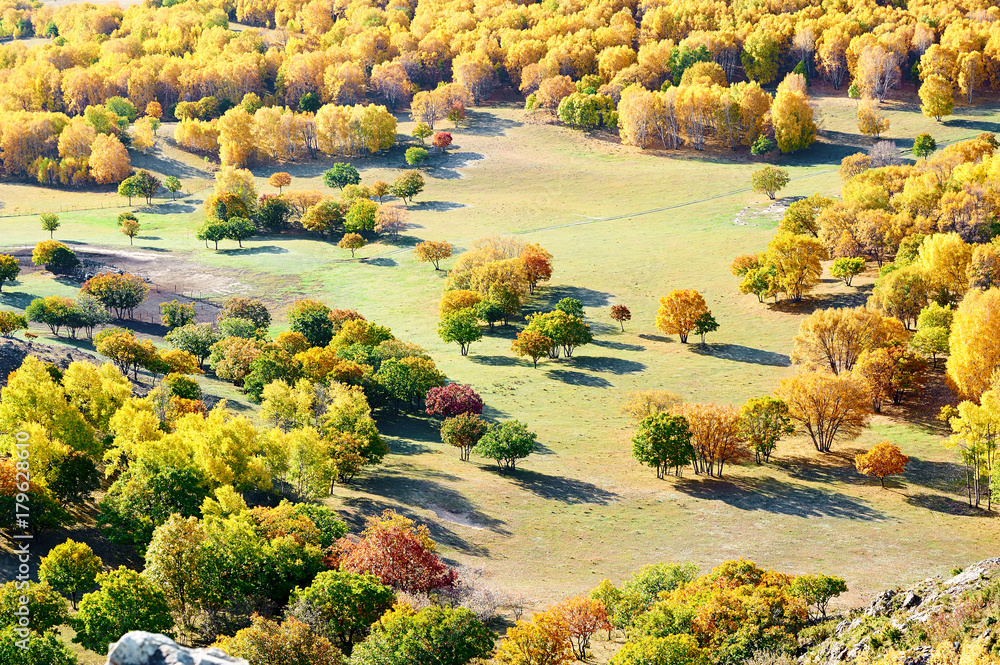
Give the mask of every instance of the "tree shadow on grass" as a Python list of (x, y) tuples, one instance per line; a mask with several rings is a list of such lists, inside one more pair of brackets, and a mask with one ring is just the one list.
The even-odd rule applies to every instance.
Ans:
[(960, 500), (939, 494), (925, 493), (920, 493), (905, 497), (908, 504), (934, 512), (958, 516), (981, 517), (992, 516), (991, 512), (970, 506), (967, 500)]
[(554, 476), (522, 468), (506, 474), (501, 474), (497, 468), (494, 466), (489, 468), (495, 473), (512, 481), (515, 485), (544, 499), (556, 501), (567, 504), (587, 504), (608, 505), (618, 500), (621, 496), (616, 493), (602, 488), (592, 483), (565, 476)]
[(658, 342), (665, 343), (673, 343), (675, 340), (670, 337), (662, 335), (648, 334), (639, 334), (638, 337), (645, 340)]
[(852, 291), (848, 293), (816, 294), (804, 297), (801, 301), (783, 300), (776, 303), (767, 303), (768, 308), (772, 310), (787, 313), (808, 315), (819, 309), (860, 307), (865, 305), (874, 288), (874, 284), (865, 284), (855, 287), (851, 287)]
[(956, 118), (942, 121), (943, 126), (956, 127), (966, 129), (970, 129), (985, 132), (991, 132), (995, 133), (1000, 132), (1000, 123), (987, 121), (971, 120)]
[(361, 259), (358, 262), (379, 267), (394, 267), (399, 264), (394, 259), (386, 257), (373, 257), (375, 258)]
[(580, 301), (584, 308), (594, 308), (607, 307), (613, 294), (582, 287), (559, 285), (561, 286), (550, 287), (536, 292), (536, 297), (531, 304), (541, 311), (552, 311), (558, 302), (565, 298), (574, 298)]
[(461, 135), (486, 136), (504, 136), (508, 130), (524, 125), (519, 121), (499, 117), (487, 111), (481, 111), (467, 110), (467, 123), (454, 133)]
[(809, 518), (818, 517), (871, 521), (886, 519), (884, 514), (859, 501), (840, 493), (781, 481), (767, 475), (767, 477), (709, 480), (696, 480), (688, 478), (677, 479), (673, 484), (676, 489), (692, 497), (708, 501), (719, 501), (740, 510), (765, 512)]
[(443, 201), (421, 201), (419, 202), (411, 203), (409, 207), (416, 210), (428, 210), (438, 212), (448, 211), (468, 207), (468, 205), (462, 203)]
[(283, 254), (288, 253), (288, 249), (274, 245), (261, 245), (240, 248), (226, 249), (222, 249), (218, 250), (218, 254), (232, 256), (266, 254)]
[(767, 351), (741, 345), (724, 343), (720, 344), (709, 343), (707, 344), (693, 344), (689, 347), (691, 352), (699, 355), (710, 356), (725, 360), (761, 365), (781, 367), (789, 367), (791, 363), (790, 357), (784, 354)]
[(576, 385), (600, 388), (607, 388), (614, 387), (612, 383), (601, 377), (597, 376), (593, 376), (579, 371), (560, 369), (549, 369), (546, 373), (548, 377), (558, 380), (571, 385)]
[(928, 460), (910, 456), (905, 471), (905, 478), (907, 482), (938, 491), (949, 492), (964, 490), (965, 486), (965, 470), (963, 466), (956, 463)]
[(497, 366), (515, 366), (519, 364), (518, 359), (509, 356), (491, 355), (469, 355), (467, 357), (470, 361), (480, 365)]
[(645, 351), (647, 347), (640, 345), (614, 341), (599, 339), (595, 339), (592, 343), (593, 345), (606, 348), (623, 351), (631, 351), (638, 352)]
[(30, 294), (18, 291), (4, 291), (0, 293), (0, 303), (7, 307), (11, 307), (23, 310), (30, 304), (34, 297)]
[(646, 365), (639, 362), (619, 358), (609, 357), (580, 356), (569, 359), (574, 364), (572, 366), (596, 372), (604, 372), (617, 375), (621, 375), (640, 372), (646, 369)]

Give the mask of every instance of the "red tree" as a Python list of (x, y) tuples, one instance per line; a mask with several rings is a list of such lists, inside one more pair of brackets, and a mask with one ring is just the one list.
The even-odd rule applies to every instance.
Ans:
[(451, 145), (453, 138), (451, 134), (447, 132), (438, 132), (433, 137), (432, 144), (443, 152)]
[(446, 565), (434, 552), (435, 544), (428, 536), (425, 528), (413, 528), (413, 522), (387, 509), (380, 517), (370, 518), (360, 541), (353, 543), (344, 538), (337, 542), (338, 548), (342, 554), (341, 569), (351, 572), (372, 574), (384, 584), (408, 593), (425, 593), (435, 589), (452, 586), (456, 583), (457, 573)]
[(425, 396), (426, 412), (430, 415), (438, 415), (448, 418), (464, 413), (482, 414), (484, 406), (482, 398), (475, 392), (471, 386), (463, 384), (449, 384), (442, 387), (432, 387)]

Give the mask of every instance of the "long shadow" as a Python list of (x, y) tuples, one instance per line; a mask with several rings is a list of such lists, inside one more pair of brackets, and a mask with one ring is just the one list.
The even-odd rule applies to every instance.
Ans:
[(551, 311), (559, 301), (565, 298), (574, 298), (580, 301), (584, 308), (591, 307), (598, 308), (607, 306), (610, 302), (612, 294), (583, 287), (567, 286), (557, 286), (541, 290), (532, 304), (542, 311)]
[(508, 130), (523, 126), (522, 122), (498, 117), (486, 111), (467, 110), (467, 124), (461, 128), (461, 131), (455, 133), (477, 136), (504, 136)]
[(782, 300), (776, 303), (768, 303), (768, 307), (773, 310), (788, 313), (808, 315), (819, 309), (840, 308), (852, 308), (866, 305), (875, 284), (866, 284), (856, 287), (852, 287), (852, 291), (848, 293), (826, 294), (816, 294), (808, 296), (797, 302), (790, 300)]
[(387, 257), (375, 257), (373, 258), (363, 258), (358, 262), (379, 267), (394, 267), (399, 264), (394, 259)]
[(624, 351), (633, 351), (637, 352), (646, 350), (647, 347), (640, 345), (613, 341), (600, 339), (596, 339), (591, 343), (594, 345), (600, 347)]
[(462, 174), (458, 172), (458, 169), (464, 168), (475, 162), (480, 161), (485, 158), (483, 154), (472, 152), (466, 152), (456, 151), (442, 155), (439, 153), (431, 157), (431, 164), (424, 169), (433, 177), (437, 179), (447, 179), (452, 180), (463, 178)]
[(863, 450), (843, 449), (826, 453), (817, 453), (813, 456), (783, 456), (772, 461), (776, 466), (782, 468), (794, 479), (823, 484), (856, 482), (860, 478), (854, 464), (854, 456)]
[(693, 353), (705, 356), (710, 356), (730, 361), (778, 367), (789, 367), (791, 363), (790, 357), (786, 355), (736, 344), (725, 343), (721, 344), (710, 343), (702, 344), (689, 344), (689, 350)]
[(640, 372), (646, 369), (646, 365), (639, 362), (618, 358), (608, 357), (581, 356), (570, 359), (574, 366), (596, 372), (605, 372), (618, 375)]
[(602, 377), (589, 375), (578, 371), (559, 369), (549, 369), (546, 373), (548, 377), (558, 380), (571, 385), (577, 385), (590, 387), (603, 388), (613, 387), (612, 383)]
[(1000, 132), (1000, 123), (987, 121), (969, 120), (958, 118), (943, 120), (942, 124), (951, 127), (956, 127), (966, 129), (978, 130), (985, 132)]
[(839, 493), (780, 481), (772, 477), (744, 478), (737, 481), (724, 478), (716, 481), (682, 478), (674, 481), (674, 488), (690, 496), (707, 501), (718, 501), (743, 511), (757, 511), (809, 518), (818, 517), (871, 521), (886, 519), (884, 514), (861, 502)]
[[(166, 248), (149, 246), (142, 246), (140, 245), (135, 247), (142, 250), (163, 253), (168, 253), (172, 250)], [(156, 240), (159, 238), (151, 237), (142, 237), (141, 240)]]
[(233, 256), (264, 254), (283, 254), (288, 253), (288, 249), (274, 245), (261, 245), (240, 248), (226, 249), (222, 249), (218, 250), (218, 254)]
[(911, 455), (905, 469), (905, 477), (908, 482), (932, 489), (945, 492), (954, 492), (960, 488), (964, 489), (965, 481), (965, 468), (957, 463), (921, 459)]
[(141, 207), (137, 211), (143, 214), (181, 214), (192, 213), (196, 211), (196, 207), (192, 205), (188, 205), (181, 202), (171, 201), (167, 203), (155, 203)]
[(192, 178), (211, 179), (211, 175), (205, 171), (194, 168), (178, 160), (164, 156), (160, 153), (144, 155), (138, 154), (133, 156), (132, 167), (147, 169), (176, 176), (180, 178)]
[[(607, 505), (619, 499), (620, 495), (588, 482), (563, 476), (554, 476), (526, 469), (518, 469), (511, 473), (502, 475), (521, 488), (542, 498), (568, 504), (588, 504)], [(500, 474), (495, 467), (491, 467), (494, 473)]]
[(638, 335), (638, 337), (645, 340), (663, 343), (671, 343), (675, 341), (673, 338), (666, 336), (662, 335), (648, 334), (642, 333)]
[(23, 310), (30, 304), (34, 297), (30, 294), (18, 291), (4, 291), (0, 293), (0, 303), (6, 306)]
[(992, 513), (969, 505), (967, 500), (959, 500), (938, 494), (920, 493), (906, 497), (906, 501), (911, 505), (935, 512), (951, 515), (960, 516), (984, 517), (988, 516), (992, 517)]
[(410, 206), (411, 209), (422, 210), (428, 210), (438, 212), (453, 210), (468, 207), (466, 204), (446, 201), (422, 201), (420, 202), (412, 203)]
[(509, 356), (491, 355), (468, 355), (468, 359), (476, 364), (492, 366), (514, 366), (519, 364), (518, 359)]

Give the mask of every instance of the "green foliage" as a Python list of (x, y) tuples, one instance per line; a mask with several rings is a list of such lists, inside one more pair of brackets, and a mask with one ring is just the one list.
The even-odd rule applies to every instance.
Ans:
[(239, 337), (245, 339), (257, 339), (260, 335), (260, 331), (253, 322), (244, 318), (230, 317), (221, 319), (217, 323), (220, 333), (224, 337)]
[(116, 115), (121, 118), (127, 118), (129, 123), (134, 122), (138, 115), (135, 105), (129, 100), (119, 96), (115, 96), (108, 99), (105, 103), (105, 107)]
[(492, 425), (487, 432), (473, 448), (473, 452), (486, 458), (495, 460), (502, 472), (515, 470), (517, 460), (525, 458), (535, 451), (537, 434), (528, 430), (527, 425), (517, 420), (512, 420)]
[(58, 229), (60, 225), (59, 215), (52, 213), (45, 213), (40, 216), (41, 226), (44, 231), (50, 232), (50, 238), (52, 238), (54, 231)]
[(766, 463), (782, 436), (794, 433), (795, 429), (791, 422), (787, 405), (782, 401), (769, 396), (757, 398), (752, 398), (740, 409), (741, 425), (748, 444), (754, 450), (757, 463)]
[(172, 330), (165, 336), (165, 340), (173, 347), (190, 353), (197, 358), (201, 364), (209, 356), (213, 345), (222, 339), (221, 335), (210, 323), (200, 323), (198, 324), (188, 324)]
[(414, 146), (407, 149), (405, 153), (405, 159), (408, 165), (413, 166), (418, 166), (429, 160), (429, 153), (425, 148)]
[(191, 400), (200, 400), (203, 396), (200, 386), (195, 380), (182, 374), (174, 373), (170, 373), (162, 380), (162, 385), (170, 396)]
[(314, 113), (318, 111), (322, 105), (322, 102), (318, 95), (312, 92), (307, 92), (300, 97), (298, 105), (298, 111), (304, 113)]
[(242, 241), (253, 237), (257, 231), (253, 221), (245, 217), (233, 217), (224, 222), (225, 238), (237, 241), (240, 248), (242, 246)]
[(35, 635), (27, 639), (16, 633), (14, 627), (9, 627), (0, 631), (0, 661), (6, 665), (78, 665), (77, 658), (55, 633), (49, 632), (39, 635)]
[(351, 184), (358, 185), (361, 180), (360, 175), (357, 170), (353, 165), (346, 163), (335, 163), (332, 168), (323, 173), (323, 182), (328, 187), (338, 187), (342, 190), (347, 185)]
[(707, 48), (703, 43), (694, 48), (687, 45), (677, 46), (673, 47), (670, 52), (669, 63), (669, 70), (672, 74), (672, 79), (673, 85), (680, 85), (681, 80), (685, 71), (693, 65), (699, 62), (707, 62), (711, 59), (711, 55)]
[(471, 343), (482, 339), (482, 330), (477, 316), (473, 308), (465, 308), (460, 310), (452, 312), (439, 322), (438, 329), (439, 336), (445, 343), (456, 342), (460, 345), (461, 355), (467, 356)]
[(816, 615), (825, 619), (827, 615), (828, 602), (848, 590), (846, 583), (842, 578), (827, 576), (821, 573), (816, 575), (803, 575), (795, 578), (792, 584), (790, 593), (799, 598), (815, 609)]
[(446, 607), (434, 605), (416, 612), (408, 607), (400, 606), (383, 616), (372, 628), (371, 635), (354, 650), (351, 661), (352, 665), (408, 665), (416, 663), (431, 665), (465, 665), (476, 659), (486, 659), (493, 653), (494, 635), (469, 609)]
[(680, 468), (694, 458), (694, 450), (691, 440), (691, 434), (685, 417), (658, 413), (646, 417), (641, 421), (638, 432), (633, 439), (633, 457), (640, 462), (656, 469), (657, 477), (662, 479), (669, 468), (673, 466), (675, 475), (680, 475)]
[(414, 196), (420, 193), (424, 188), (424, 180), (421, 174), (415, 170), (407, 170), (395, 179), (390, 188), (389, 193), (405, 202), (408, 200), (412, 202)]
[(434, 131), (426, 122), (419, 122), (414, 128), (411, 133), (411, 135), (418, 139), (421, 143), (423, 146), (425, 139), (433, 135)]
[(576, 347), (587, 344), (594, 340), (589, 325), (585, 323), (581, 317), (568, 314), (562, 310), (558, 309), (544, 314), (529, 315), (525, 331), (537, 331), (553, 342), (550, 357), (558, 357), (560, 346), (567, 357), (571, 357)]
[(772, 138), (762, 134), (756, 138), (751, 147), (751, 154), (755, 156), (761, 156), (774, 151), (778, 147)]
[(75, 609), (77, 594), (92, 589), (101, 570), (103, 563), (101, 559), (95, 555), (89, 545), (69, 539), (55, 547), (41, 560), (38, 573), (40, 580), (49, 584), (54, 588), (69, 595)]
[(692, 332), (696, 334), (700, 335), (702, 344), (705, 344), (705, 335), (711, 332), (715, 332), (720, 326), (710, 311), (699, 315), (695, 321), (695, 326)]
[(864, 272), (866, 263), (864, 258), (860, 257), (841, 257), (835, 259), (830, 270), (832, 276), (844, 280), (846, 286), (851, 286), (853, 277)]
[[(66, 623), (68, 619), (67, 605), (65, 600), (54, 588), (44, 581), (37, 583), (32, 582), (27, 585), (22, 582), (13, 581), (0, 586), (0, 629), (19, 626), (21, 617), (18, 613), (22, 606), (20, 601), (21, 597), (26, 597), (30, 615), (28, 625), (29, 630), (37, 634), (44, 633)], [(31, 635), (33, 640), (38, 635)]]
[(141, 630), (169, 635), (174, 625), (164, 594), (160, 589), (140, 573), (121, 566), (117, 570), (98, 575), (99, 590), (84, 595), (79, 607), (79, 611), (72, 623), (77, 634), (73, 639), (91, 651), (105, 652), (109, 643), (117, 641), (124, 633), (135, 630)]
[(196, 239), (207, 242), (213, 242), (216, 250), (218, 249), (218, 242), (227, 237), (227, 227), (225, 222), (209, 216), (196, 232)]
[(598, 94), (576, 92), (562, 99), (557, 110), (558, 117), (565, 124), (584, 129), (593, 129), (603, 126), (613, 126), (617, 123), (612, 121), (617, 116), (616, 107), (611, 97)]
[(696, 639), (690, 635), (682, 634), (672, 634), (661, 637), (642, 636), (628, 641), (616, 655), (610, 660), (610, 665), (702, 665), (708, 661), (703, 651), (699, 646)]
[(935, 139), (928, 133), (921, 133), (915, 138), (914, 143), (911, 149), (912, 154), (919, 158), (925, 159), (937, 149), (937, 145)]
[(787, 171), (773, 166), (766, 166), (750, 174), (753, 191), (766, 194), (769, 198), (773, 200), (777, 192), (785, 187), (790, 181), (790, 177)]
[(446, 418), (441, 427), (441, 438), (444, 443), (460, 448), (460, 458), (464, 461), (469, 459), (470, 451), (488, 431), (488, 425), (480, 416), (474, 413), (462, 413), (454, 417)]
[(167, 190), (171, 192), (172, 196), (175, 198), (176, 193), (182, 189), (182, 184), (180, 180), (175, 176), (170, 176), (166, 177), (164, 181), (164, 186)]
[(376, 222), (378, 210), (378, 204), (368, 198), (363, 198), (353, 202), (348, 210), (344, 220), (344, 228), (345, 232), (350, 233), (369, 232), (374, 230)]
[(582, 318), (584, 317), (584, 309), (582, 303), (574, 298), (568, 297), (562, 299), (556, 304), (555, 309), (571, 316)]
[(287, 615), (310, 624), (313, 630), (329, 639), (346, 653), (351, 654), (353, 647), (364, 639), (370, 628), (395, 602), (395, 592), (370, 574), (359, 574), (343, 571), (334, 570), (319, 573), (308, 587), (294, 589)]
[(175, 299), (160, 304), (161, 320), (165, 326), (173, 329), (192, 324), (195, 322), (196, 314), (194, 303), (182, 303)]
[(852, 82), (848, 90), (848, 94), (849, 98), (854, 99), (860, 99), (861, 94), (860, 89), (856, 82)]
[(111, 542), (121, 545), (132, 545), (141, 554), (149, 543), (156, 527), (165, 522), (173, 512), (185, 517), (199, 515), (202, 502), (209, 495), (207, 479), (199, 472), (192, 469), (178, 469), (172, 468), (152, 469), (142, 465), (132, 464), (112, 485), (98, 506), (97, 525)]
[(333, 324), (329, 317), (331, 310), (325, 304), (312, 300), (305, 299), (296, 301), (292, 306), (288, 315), (288, 322), (291, 330), (302, 334), (312, 346), (325, 346), (330, 343), (333, 336)]
[(750, 79), (763, 85), (772, 82), (777, 75), (780, 50), (779, 38), (770, 30), (757, 30), (749, 35), (744, 42), (741, 59), (745, 72)]
[(283, 196), (264, 195), (256, 209), (255, 218), (257, 223), (265, 228), (273, 230), (279, 230), (285, 227), (293, 213), (293, 209)]

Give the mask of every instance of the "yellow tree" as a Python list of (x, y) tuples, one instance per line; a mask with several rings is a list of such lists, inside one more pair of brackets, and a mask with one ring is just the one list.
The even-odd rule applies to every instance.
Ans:
[(684, 417), (689, 428), (696, 458), (693, 464), (697, 473), (702, 473), (721, 478), (726, 463), (737, 463), (751, 459), (752, 454), (747, 444), (747, 437), (739, 411), (731, 405), (701, 404), (691, 404), (683, 403), (672, 407), (671, 412)]
[(862, 352), (905, 342), (906, 334), (902, 324), (897, 320), (884, 317), (874, 310), (859, 307), (854, 309), (836, 308), (817, 310), (800, 324), (799, 332), (795, 338), (791, 361), (813, 367), (825, 367), (835, 374), (851, 371)]
[(448, 258), (452, 255), (453, 247), (448, 241), (425, 241), (416, 245), (414, 249), (414, 253), (418, 261), (433, 263), (435, 270), (440, 270), (439, 264), (441, 260)]
[(888, 119), (883, 116), (877, 102), (873, 99), (869, 98), (865, 98), (860, 103), (858, 107), (858, 129), (862, 134), (869, 135), (879, 138), (881, 134), (889, 129), (890, 123)]
[(932, 75), (925, 78), (919, 89), (919, 96), (921, 100), (921, 111), (925, 116), (934, 118), (940, 122), (943, 117), (951, 114), (954, 107), (954, 101), (952, 93), (952, 84), (946, 79), (939, 75)]
[(964, 399), (977, 400), (988, 389), (1000, 366), (1000, 346), (996, 339), (996, 331), (1000, 329), (1000, 289), (994, 288), (985, 291), (973, 290), (964, 297), (955, 312), (949, 339), (950, 354), (947, 361), (947, 377), (954, 388)]
[(938, 299), (944, 301), (955, 301), (967, 291), (969, 285), (968, 271), (972, 256), (972, 248), (956, 233), (937, 233), (929, 236), (921, 243), (916, 264), (923, 270), (932, 291), (937, 291)]
[(251, 160), (254, 149), (254, 118), (241, 106), (236, 106), (226, 112), (218, 121), (220, 152), (220, 161), (225, 166), (243, 167)]
[(794, 301), (798, 301), (819, 282), (822, 275), (821, 261), (828, 257), (825, 248), (819, 240), (810, 236), (780, 231), (769, 244), (766, 254), (766, 263), (774, 267), (776, 292), (781, 292)]
[(982, 83), (985, 77), (985, 72), (983, 56), (979, 51), (974, 51), (961, 54), (958, 59), (958, 68), (959, 72), (958, 81), (959, 90), (967, 97), (967, 101), (971, 106), (974, 93)]
[(660, 299), (656, 320), (656, 328), (668, 335), (675, 334), (679, 336), (682, 343), (686, 343), (689, 333), (696, 328), (698, 318), (709, 311), (703, 297), (695, 289), (677, 289)]
[(902, 474), (909, 459), (898, 446), (886, 440), (875, 445), (866, 453), (855, 455), (855, 465), (858, 472), (864, 475), (878, 478), (884, 489), (886, 476)]
[(801, 75), (789, 74), (778, 88), (771, 110), (771, 118), (778, 147), (783, 152), (791, 152), (806, 148), (816, 140), (816, 125), (813, 118), (813, 112), (805, 93), (801, 91), (802, 86), (792, 84), (800, 79)]
[(573, 660), (569, 628), (565, 620), (551, 612), (535, 613), (531, 622), (519, 621), (507, 631), (497, 650), (494, 661), (498, 665), (566, 665)]
[(788, 405), (790, 418), (810, 435), (816, 449), (821, 452), (829, 452), (835, 441), (856, 438), (869, 421), (869, 402), (867, 392), (863, 384), (849, 374), (833, 375), (824, 373), (810, 372), (784, 379), (775, 391), (776, 396)]
[(127, 150), (117, 137), (106, 134), (98, 134), (94, 140), (89, 161), (92, 178), (99, 184), (112, 184), (119, 183), (130, 175), (131, 169), (130, 161)]

